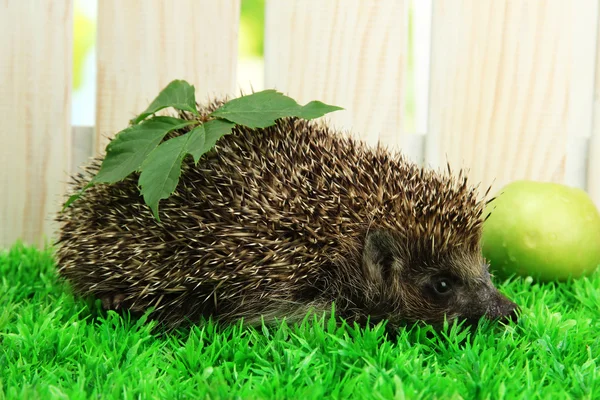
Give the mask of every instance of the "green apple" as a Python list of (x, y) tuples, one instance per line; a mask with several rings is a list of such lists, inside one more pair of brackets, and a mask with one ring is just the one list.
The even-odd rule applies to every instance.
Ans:
[(516, 181), (505, 186), (487, 207), (483, 216), (490, 215), (484, 224), (482, 244), (484, 257), (490, 262), (491, 270), (509, 274), (514, 273), (525, 276), (530, 276), (545, 280), (565, 280), (569, 277), (575, 278), (591, 273), (600, 263), (600, 213), (585, 191), (560, 184), (529, 181)]

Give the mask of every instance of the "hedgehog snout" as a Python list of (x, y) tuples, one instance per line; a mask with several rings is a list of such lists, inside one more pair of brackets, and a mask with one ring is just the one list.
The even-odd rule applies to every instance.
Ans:
[(474, 323), (483, 318), (500, 322), (507, 323), (511, 321), (516, 322), (518, 318), (519, 309), (518, 305), (502, 294), (493, 284), (490, 280), (486, 282), (481, 282), (479, 285), (467, 287), (460, 297), (463, 299), (460, 308), (464, 317)]
[(497, 292), (492, 298), (488, 307), (486, 311), (485, 316), (489, 319), (498, 320), (506, 323), (511, 322), (516, 322), (518, 319), (518, 315), (519, 309), (518, 305), (510, 300), (499, 292)]

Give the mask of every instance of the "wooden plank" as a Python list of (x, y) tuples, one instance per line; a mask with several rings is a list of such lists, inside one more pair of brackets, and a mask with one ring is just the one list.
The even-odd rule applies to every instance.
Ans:
[[(590, 139), (588, 155), (587, 186), (587, 190), (598, 208), (600, 209), (600, 29), (598, 29), (596, 44), (595, 82), (593, 100), (593, 126), (592, 135)], [(600, 12), (594, 15), (600, 25)]]
[(431, 34), (432, 0), (412, 0), (413, 14), (413, 32), (412, 36), (413, 40), (412, 46), (414, 65), (414, 89), (415, 131), (419, 134), (425, 134), (428, 130), (427, 126), (428, 122), (429, 88), (431, 45)]
[(587, 189), (588, 150), (593, 128), (594, 90), (598, 20), (599, 2), (595, 0), (578, 0), (565, 18), (570, 18), (571, 31), (572, 37), (569, 58), (575, 62), (569, 83), (569, 117), (567, 121), (567, 153), (565, 163), (565, 174), (563, 182), (571, 186)]
[(96, 136), (96, 151), (103, 152), (108, 138), (126, 127), (130, 119), (144, 110), (158, 93), (173, 79), (184, 79), (195, 85), (198, 103), (205, 102), (209, 96), (234, 94), (236, 78), (237, 35), (239, 18), (240, 0), (180, 0), (176, 1), (158, 0), (104, 0), (99, 2), (98, 13), (98, 70)]
[(9, 0), (0, 3), (0, 118), (2, 125), (0, 135), (1, 147), (0, 167), (0, 247), (11, 246), (18, 238), (29, 244), (41, 245), (50, 237), (55, 227), (51, 221), (61, 202), (70, 168), (70, 118), (72, 46), (72, 1)]
[(395, 146), (402, 143), (403, 86), (406, 40), (404, 0), (271, 0), (266, 3), (265, 34), (265, 87), (281, 90), (303, 103), (315, 99), (344, 107), (345, 111), (335, 113), (328, 117), (333, 125), (343, 129), (351, 130), (352, 134), (374, 144), (379, 140), (388, 145)]
[(429, 127), (426, 149), (426, 161), (435, 167), (447, 161), (453, 166), (470, 168), (470, 177), (475, 182), (482, 181), (484, 189), (493, 183), (493, 191), (515, 179), (529, 179), (564, 182), (566, 177), (578, 170), (578, 161), (567, 156), (567, 145), (581, 136), (589, 135), (593, 81), (593, 66), (597, 2), (593, 0), (581, 0), (570, 2), (559, 0), (438, 0), (433, 5), (431, 76)]

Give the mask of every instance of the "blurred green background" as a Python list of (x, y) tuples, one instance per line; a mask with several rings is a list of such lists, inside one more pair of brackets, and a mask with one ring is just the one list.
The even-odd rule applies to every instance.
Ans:
[(264, 12), (265, 0), (242, 0), (241, 5), (239, 44), (239, 53), (240, 57), (262, 57), (264, 48)]

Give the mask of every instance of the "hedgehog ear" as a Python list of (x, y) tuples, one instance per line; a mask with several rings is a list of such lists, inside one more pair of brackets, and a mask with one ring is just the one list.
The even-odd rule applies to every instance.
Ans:
[(363, 263), (363, 270), (367, 277), (375, 281), (380, 281), (386, 278), (395, 264), (393, 250), (395, 247), (393, 235), (386, 230), (376, 230), (368, 233), (366, 238), (362, 257)]

